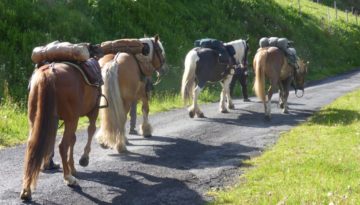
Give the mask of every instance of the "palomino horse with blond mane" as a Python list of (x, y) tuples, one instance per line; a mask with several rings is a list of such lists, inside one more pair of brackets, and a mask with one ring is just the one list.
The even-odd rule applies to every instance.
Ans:
[[(289, 64), (285, 55), (283, 51), (276, 47), (266, 47), (258, 49), (253, 61), (253, 67), (255, 75), (254, 88), (255, 93), (259, 99), (260, 98), (264, 105), (265, 111), (265, 119), (270, 121), (271, 111), (271, 99), (274, 92), (277, 92), (278, 88), (280, 88), (280, 94), (279, 92), (280, 100), (280, 108), (282, 108), (284, 113), (288, 113), (288, 103), (287, 101), (291, 84), (293, 83), (295, 90), (295, 94), (298, 90), (302, 90), (302, 95), (304, 92), (304, 82), (305, 76), (307, 72), (308, 62), (304, 64), (303, 60), (297, 59), (297, 63), (299, 66), (299, 68), (295, 68)], [(270, 85), (266, 97), (265, 88), (265, 78), (269, 79)]]
[[(139, 40), (143, 43), (146, 43), (149, 47), (149, 53), (147, 56), (140, 54), (135, 55), (123, 52), (117, 53), (116, 55), (112, 54), (105, 55), (99, 62), (102, 69), (102, 73), (104, 84), (102, 87), (102, 91), (108, 100), (109, 104), (109, 107), (100, 111), (100, 120), (101, 118), (100, 128), (96, 135), (98, 141), (102, 147), (107, 148), (109, 147), (114, 148), (120, 153), (126, 151), (126, 145), (127, 139), (125, 135), (125, 125), (130, 107), (132, 103), (138, 100), (142, 101), (143, 122), (140, 127), (140, 133), (145, 137), (150, 137), (152, 134), (152, 129), (148, 119), (149, 109), (149, 94), (146, 88), (146, 78), (150, 77), (155, 70), (159, 74), (164, 73), (165, 65), (165, 52), (158, 36), (151, 38), (144, 38)], [(148, 69), (143, 68), (148, 66)]]
[[(89, 161), (89, 155), (92, 138), (96, 129), (96, 121), (98, 114), (101, 93), (100, 86), (93, 86), (86, 83), (81, 73), (79, 66), (70, 62), (54, 62), (54, 63), (43, 65), (34, 72), (31, 78), (30, 85), (30, 90), (28, 100), (28, 115), (30, 127), (30, 131), (25, 154), (23, 184), (23, 188), (20, 197), (24, 200), (31, 200), (32, 191), (35, 187), (38, 176), (42, 166), (46, 167), (50, 157), (54, 149), (57, 129), (57, 123), (58, 119), (64, 120), (64, 132), (59, 147), (63, 168), (63, 174), (65, 183), (70, 186), (77, 184), (75, 177), (76, 170), (74, 166), (73, 152), (76, 139), (75, 133), (80, 116), (87, 116), (90, 122), (88, 129), (88, 140), (81, 158), (79, 162), (81, 166), (87, 166)], [(98, 47), (89, 45), (90, 56), (98, 55), (95, 52), (101, 52)]]
[[(185, 104), (192, 99), (192, 104), (189, 108), (189, 115), (192, 119), (195, 115), (200, 118), (206, 117), (200, 109), (197, 102), (199, 94), (205, 86), (206, 82), (220, 82), (223, 88), (220, 97), (220, 112), (227, 113), (229, 109), (233, 109), (234, 105), (231, 99), (229, 86), (233, 76), (232, 66), (219, 62), (219, 54), (214, 49), (197, 47), (189, 51), (185, 58), (184, 71), (182, 79), (181, 94)], [(235, 52), (233, 56), (235, 60), (234, 64), (237, 66), (245, 66), (249, 47), (247, 40), (242, 40), (240, 39), (223, 44), (226, 46), (231, 46)]]

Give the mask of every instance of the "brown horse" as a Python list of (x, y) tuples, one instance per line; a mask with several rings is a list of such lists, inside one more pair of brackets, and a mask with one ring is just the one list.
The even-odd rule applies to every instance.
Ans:
[[(299, 59), (296, 60), (300, 68), (296, 69), (289, 64), (285, 55), (283, 51), (276, 47), (267, 47), (265, 48), (260, 48), (257, 52), (254, 58), (253, 63), (253, 67), (255, 75), (254, 88), (256, 95), (260, 98), (264, 105), (265, 111), (265, 117), (268, 121), (270, 119), (271, 111), (271, 99), (274, 92), (277, 92), (278, 88), (280, 88), (280, 106), (283, 110), (283, 113), (288, 113), (288, 106), (287, 99), (289, 95), (289, 90), (292, 83), (295, 85), (295, 90), (300, 89), (304, 93), (304, 79), (307, 72), (308, 62), (306, 63)], [(265, 92), (265, 78), (269, 79), (270, 85), (267, 94), (267, 99)]]
[[(149, 105), (149, 94), (146, 90), (146, 78), (150, 77), (154, 71), (162, 73), (165, 67), (165, 52), (158, 36), (153, 37), (155, 38), (148, 38), (140, 39), (142, 42), (148, 44), (150, 49), (148, 56), (140, 54), (135, 55), (127, 53), (118, 53), (117, 55), (109, 54), (104, 56), (99, 62), (102, 69), (102, 73), (104, 84), (102, 87), (102, 91), (108, 100), (109, 104), (109, 107), (100, 111), (100, 120), (101, 118), (100, 128), (96, 135), (96, 137), (101, 146), (105, 148), (111, 147), (116, 149), (119, 153), (125, 151), (126, 151), (126, 144), (127, 140), (125, 134), (125, 125), (128, 113), (130, 109), (130, 105), (137, 100), (142, 100), (143, 123), (140, 127), (140, 133), (145, 137), (150, 137), (152, 133), (152, 129), (148, 121)], [(105, 103), (102, 99), (101, 104)], [(148, 68), (144, 70), (144, 66)]]
[(88, 129), (88, 141), (84, 149), (84, 152), (80, 160), (80, 165), (87, 166), (89, 161), (89, 156), (91, 141), (96, 129), (95, 123), (98, 115), (99, 104), (101, 91), (100, 88), (88, 85), (78, 70), (70, 63), (65, 62), (63, 63), (55, 63), (43, 65), (33, 73), (30, 84), (30, 90), (28, 100), (28, 115), (30, 127), (30, 131), (25, 154), (23, 184), (23, 188), (20, 197), (24, 200), (31, 200), (31, 192), (35, 187), (36, 183), (41, 167), (47, 163), (54, 148), (56, 136), (57, 124), (58, 119), (64, 120), (64, 132), (59, 147), (63, 168), (63, 173), (64, 179), (67, 185), (76, 185), (77, 183), (74, 177), (76, 170), (74, 166), (73, 151), (76, 138), (75, 132), (77, 128), (78, 121), (80, 116), (87, 116), (90, 122)]

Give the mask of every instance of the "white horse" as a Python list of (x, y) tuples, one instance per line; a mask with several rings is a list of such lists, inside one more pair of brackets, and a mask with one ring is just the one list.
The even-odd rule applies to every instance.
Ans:
[[(230, 95), (229, 85), (232, 79), (233, 73), (233, 69), (227, 65), (219, 62), (219, 55), (215, 50), (208, 48), (202, 48), (196, 47), (189, 51), (186, 56), (184, 66), (185, 66), (182, 79), (181, 94), (186, 105), (192, 98), (192, 104), (189, 108), (189, 115), (192, 119), (196, 113), (197, 117), (201, 118), (205, 117), (203, 113), (200, 109), (197, 102), (199, 94), (207, 82), (220, 82), (222, 86), (222, 91), (220, 97), (220, 112), (227, 113), (229, 109), (233, 109), (234, 107)], [(247, 40), (242, 40), (240, 39), (223, 44), (226, 46), (232, 46), (235, 51), (234, 57), (236, 66), (245, 66), (247, 58), (247, 54), (249, 47)]]

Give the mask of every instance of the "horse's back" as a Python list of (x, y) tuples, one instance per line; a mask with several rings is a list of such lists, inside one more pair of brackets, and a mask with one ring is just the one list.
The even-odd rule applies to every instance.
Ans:
[(196, 64), (196, 76), (198, 80), (200, 83), (204, 83), (208, 81), (211, 82), (217, 82), (221, 80), (225, 77), (224, 75), (226, 68), (227, 65), (219, 63), (219, 54), (215, 50), (207, 48), (197, 48), (196, 51), (199, 58), (199, 59)]
[(76, 115), (82, 116), (85, 115), (93, 109), (96, 105), (97, 99), (99, 94), (98, 89), (94, 87), (86, 84), (84, 78), (77, 69), (70, 65), (63, 63), (55, 63), (46, 65), (38, 69), (53, 74), (54, 76), (56, 97), (58, 114), (61, 119), (65, 119), (74, 117)]

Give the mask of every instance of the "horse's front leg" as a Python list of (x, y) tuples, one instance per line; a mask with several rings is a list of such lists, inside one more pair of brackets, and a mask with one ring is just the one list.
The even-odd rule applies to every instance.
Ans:
[(197, 85), (194, 90), (193, 93), (193, 103), (191, 107), (190, 105), (189, 111), (189, 115), (192, 119), (195, 115), (200, 118), (204, 118), (205, 117), (203, 113), (200, 109), (197, 102), (198, 100), (199, 94), (201, 93), (202, 89), (199, 85)]
[(283, 113), (289, 113), (288, 109), (289, 111), (288, 103), (289, 89), (291, 84), (291, 80), (285, 80), (287, 81), (283, 82), (283, 88), (284, 86), (282, 101), (283, 105), (282, 110), (283, 108)]
[(149, 113), (149, 93), (146, 94), (146, 95), (141, 98), (142, 102), (142, 106), (143, 120), (142, 124), (140, 126), (140, 134), (144, 136), (145, 137), (151, 137), (152, 135), (152, 128), (149, 122), (149, 117), (148, 119)]
[(91, 145), (92, 139), (96, 130), (96, 121), (98, 114), (98, 109), (93, 110), (88, 116), (89, 121), (89, 125), (87, 130), (88, 134), (88, 139), (86, 145), (84, 149), (84, 152), (79, 161), (79, 164), (84, 167), (88, 165), (89, 163), (89, 154), (91, 150)]

